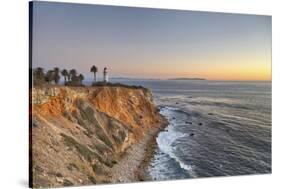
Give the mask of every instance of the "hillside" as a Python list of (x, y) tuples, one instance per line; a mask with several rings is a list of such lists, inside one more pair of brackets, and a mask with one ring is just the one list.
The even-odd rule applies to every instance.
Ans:
[(31, 166), (32, 175), (31, 176), (33, 187), (52, 187), (100, 183), (119, 182), (116, 176), (112, 175), (111, 170), (115, 170), (119, 165), (128, 148), (140, 142), (150, 130), (161, 125), (164, 121), (154, 104), (151, 93), (147, 90), (143, 88), (117, 87), (109, 87), (105, 86), (97, 87), (79, 87), (46, 86), (32, 88), (32, 122), (30, 130), (31, 132), (32, 151)]

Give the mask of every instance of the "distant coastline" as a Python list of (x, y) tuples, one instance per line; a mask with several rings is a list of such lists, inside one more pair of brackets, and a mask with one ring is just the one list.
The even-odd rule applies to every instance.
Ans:
[(123, 80), (160, 80), (162, 79), (154, 78), (139, 78), (135, 77), (137, 78), (131, 77), (112, 77), (109, 79)]
[(170, 79), (166, 79), (169, 80), (207, 80), (204, 78), (168, 78)]
[(140, 78), (124, 77), (113, 77), (110, 79), (115, 79), (120, 80), (118, 79), (127, 80), (208, 80), (204, 78), (169, 78), (165, 79), (157, 78)]

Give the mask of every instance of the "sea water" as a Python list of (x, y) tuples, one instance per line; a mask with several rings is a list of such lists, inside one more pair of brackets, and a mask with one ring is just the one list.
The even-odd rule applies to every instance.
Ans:
[(113, 82), (119, 82), (131, 85), (141, 85), (151, 90), (153, 94), (155, 102), (160, 108), (160, 113), (168, 120), (169, 124), (164, 131), (160, 132), (156, 138), (157, 144), (154, 155), (149, 165), (148, 170), (150, 175), (153, 180), (160, 180), (232, 175), (258, 174), (271, 173), (271, 82), (236, 81), (178, 80), (117, 80)]

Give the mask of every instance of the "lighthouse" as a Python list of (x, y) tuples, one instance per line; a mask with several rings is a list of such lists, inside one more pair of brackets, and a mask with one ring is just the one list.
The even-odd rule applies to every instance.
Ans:
[(105, 67), (103, 71), (103, 80), (105, 83), (108, 82), (108, 74), (107, 67)]

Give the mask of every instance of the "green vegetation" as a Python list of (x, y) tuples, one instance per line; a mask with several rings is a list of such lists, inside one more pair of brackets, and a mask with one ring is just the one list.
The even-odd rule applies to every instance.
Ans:
[(65, 69), (64, 69), (60, 72), (60, 69), (57, 67), (56, 66), (53, 70), (49, 70), (45, 73), (43, 68), (39, 67), (34, 69), (33, 68), (32, 74), (33, 80), (33, 84), (35, 85), (54, 84), (59, 84), (60, 78), (60, 74), (64, 77), (64, 85), (71, 86), (83, 86), (82, 81), (84, 80), (84, 76), (81, 74), (77, 75), (77, 71), (74, 69), (70, 69), (72, 70), (68, 71)]
[(98, 68), (94, 65), (93, 65), (90, 70), (90, 72), (93, 72), (94, 74), (94, 82), (96, 82), (96, 73), (98, 72)]
[(55, 84), (58, 84), (60, 79), (59, 71), (60, 73), (60, 71), (58, 67), (55, 67), (53, 71), (54, 75), (53, 78), (54, 76), (54, 80)]
[(117, 87), (122, 87), (130, 89), (141, 89), (145, 91), (149, 92), (149, 89), (145, 88), (144, 87), (139, 85), (140, 86), (131, 85), (127, 85), (120, 83), (114, 83), (106, 82), (108, 83), (102, 82), (95, 82), (97, 83), (93, 83), (92, 86), (102, 87), (102, 86)]
[(61, 72), (62, 76), (63, 76), (65, 81), (64, 82), (65, 85), (68, 81), (69, 83), (70, 78), (68, 76), (69, 74), (67, 70), (65, 69), (64, 68)]
[(44, 69), (40, 67), (37, 68), (32, 71), (32, 73), (33, 81), (34, 85), (40, 85), (46, 83)]
[[(33, 83), (34, 85), (55, 84), (59, 84), (60, 78), (60, 73), (64, 80), (64, 85), (67, 86), (84, 86), (83, 81), (85, 78), (83, 74), (78, 74), (76, 70), (76, 69), (67, 70), (65, 69), (60, 70), (57, 66), (52, 70), (48, 70), (46, 73), (43, 68), (39, 67), (32, 70)], [(98, 73), (98, 69), (94, 64), (90, 69), (90, 70), (94, 75), (94, 80), (92, 84), (93, 87), (105, 86), (112, 87), (122, 87), (132, 89), (141, 89), (145, 92), (149, 92), (149, 90), (141, 86), (130, 86), (120, 83), (115, 83), (105, 82), (103, 81), (97, 82), (96, 75), (97, 71)]]
[(71, 69), (69, 72), (70, 81), (69, 81), (64, 85), (73, 86), (83, 86), (82, 81), (83, 79), (84, 81), (84, 76), (81, 74), (80, 73), (77, 77), (77, 71), (75, 69)]

